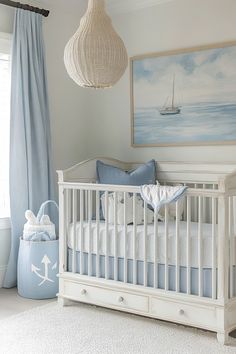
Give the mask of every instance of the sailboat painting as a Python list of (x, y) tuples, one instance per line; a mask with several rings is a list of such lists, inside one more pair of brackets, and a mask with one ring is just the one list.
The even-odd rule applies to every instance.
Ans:
[(165, 52), (131, 58), (131, 113), (132, 147), (159, 146), (236, 144), (236, 43), (227, 43), (209, 47), (203, 47), (179, 51)]

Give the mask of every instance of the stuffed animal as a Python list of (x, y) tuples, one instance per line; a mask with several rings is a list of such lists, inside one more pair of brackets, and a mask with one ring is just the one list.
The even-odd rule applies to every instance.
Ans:
[[(42, 208), (40, 208), (40, 212), (38, 214), (36, 218), (35, 214), (30, 210), (25, 211), (25, 217), (27, 221), (25, 225), (24, 224), (23, 237), (24, 240), (33, 241), (47, 241), (54, 240), (56, 239), (55, 226), (51, 221), (49, 216), (44, 214), (41, 216), (42, 212)], [(44, 207), (43, 210), (44, 212)]]

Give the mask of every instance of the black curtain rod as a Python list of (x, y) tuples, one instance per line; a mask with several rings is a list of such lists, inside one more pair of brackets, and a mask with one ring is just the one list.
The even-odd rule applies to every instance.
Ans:
[(31, 6), (27, 4), (22, 4), (22, 3), (9, 0), (0, 0), (0, 4), (2, 4), (8, 6), (22, 9), (37, 13), (38, 13), (46, 17), (48, 17), (49, 13), (49, 10), (41, 9), (37, 7)]

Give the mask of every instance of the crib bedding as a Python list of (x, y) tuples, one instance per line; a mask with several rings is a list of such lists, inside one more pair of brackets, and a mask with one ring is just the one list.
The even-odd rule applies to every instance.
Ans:
[[(202, 268), (212, 268), (212, 225), (206, 223), (202, 225)], [(89, 233), (91, 229), (91, 251), (93, 255), (97, 255), (97, 224), (93, 221), (90, 226), (87, 222), (83, 222), (83, 253), (89, 253)], [(183, 267), (187, 267), (187, 223), (182, 221), (179, 224), (179, 264)], [(170, 220), (168, 228), (168, 262), (169, 266), (175, 266), (176, 262), (176, 223)], [(198, 268), (198, 223), (191, 222), (190, 235), (190, 245), (191, 261), (190, 266), (193, 268)], [(157, 249), (157, 260), (159, 264), (165, 264), (165, 223), (159, 221), (158, 226)], [(136, 240), (136, 258), (139, 262), (144, 260), (144, 225), (137, 225)], [(147, 262), (154, 263), (154, 224), (147, 224)], [(105, 256), (106, 252), (106, 227), (105, 222), (99, 222), (98, 238), (99, 242), (98, 249), (99, 256)], [(124, 258), (125, 254), (125, 238), (124, 227), (121, 225), (117, 225), (117, 252), (119, 258)], [(133, 260), (133, 249), (134, 245), (133, 238), (133, 225), (127, 225), (126, 250), (126, 255), (129, 260)], [(109, 257), (114, 257), (115, 243), (115, 228), (113, 224), (109, 224), (108, 231), (108, 241)], [(76, 251), (80, 253), (80, 231), (81, 225), (79, 221), (76, 225)], [(71, 224), (68, 231), (68, 247), (72, 249), (74, 233), (74, 226)], [(235, 264), (235, 238), (234, 236), (233, 255), (233, 264)], [(216, 240), (217, 238), (217, 226), (216, 228)]]
[[(134, 263), (132, 259), (128, 259), (127, 264), (127, 283), (131, 284), (144, 285), (144, 261), (137, 261), (137, 277), (134, 282), (133, 275), (133, 265)], [(212, 297), (212, 268), (202, 268), (203, 294), (204, 297)], [(191, 267), (191, 278), (190, 293), (193, 295), (198, 295), (199, 287), (199, 269), (197, 268)], [(183, 266), (179, 266), (179, 288), (181, 293), (187, 293), (187, 268)], [(157, 289), (165, 289), (165, 265), (158, 262), (157, 267)], [(176, 267), (169, 264), (168, 269), (169, 279), (168, 290), (172, 291), (176, 291)], [(148, 261), (147, 268), (147, 287), (154, 287), (154, 264)], [(118, 258), (118, 281), (124, 282), (124, 258)], [(99, 256), (99, 278), (105, 278), (105, 256)], [(109, 279), (114, 281), (114, 257), (109, 257)], [(83, 253), (83, 275), (88, 275), (88, 260), (89, 258), (87, 253)], [(92, 260), (92, 276), (96, 277), (96, 261), (97, 255), (93, 254), (91, 258)], [(72, 273), (72, 250), (68, 248), (68, 270)], [(76, 251), (76, 272), (80, 273), (80, 252)], [(236, 280), (233, 283), (233, 294), (236, 295)], [(234, 265), (233, 270), (233, 279), (236, 279), (236, 268)]]

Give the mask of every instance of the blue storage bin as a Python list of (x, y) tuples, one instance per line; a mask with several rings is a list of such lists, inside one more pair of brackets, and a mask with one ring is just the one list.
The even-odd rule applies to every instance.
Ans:
[(40, 242), (28, 241), (21, 239), (18, 258), (18, 292), (20, 296), (32, 299), (45, 299), (54, 298), (58, 292), (58, 276), (57, 278), (58, 270), (59, 248), (59, 240), (48, 241)]

